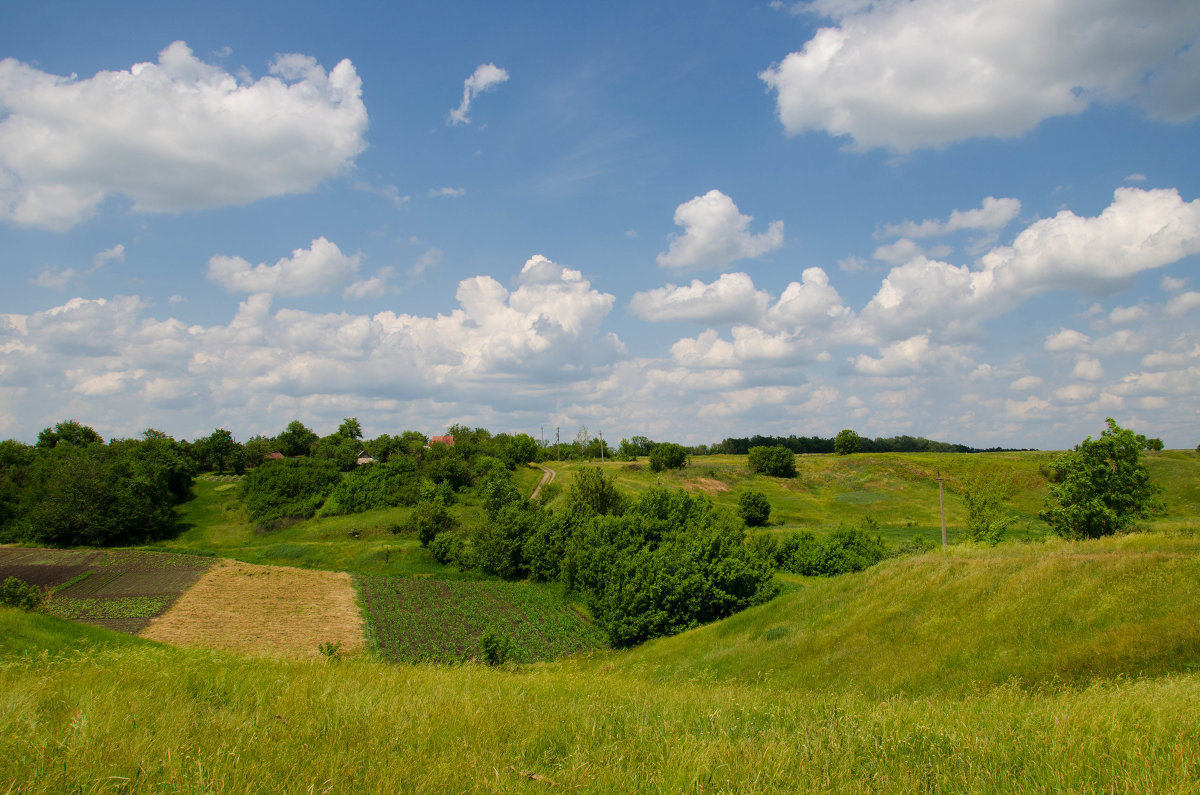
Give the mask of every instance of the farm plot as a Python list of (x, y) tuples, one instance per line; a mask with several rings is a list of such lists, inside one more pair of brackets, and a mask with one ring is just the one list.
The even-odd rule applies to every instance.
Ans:
[(154, 617), (160, 615), (212, 565), (212, 559), (194, 556), (126, 550), (113, 551), (32, 549), (0, 549), (0, 578), (14, 576), (52, 591), (44, 606), (45, 611), (62, 618), (134, 634), (145, 628)]
[(354, 588), (349, 574), (250, 564), (227, 560), (209, 570), (176, 604), (141, 633), (143, 637), (175, 645), (204, 647), (258, 656), (318, 659), (323, 643), (337, 648), (340, 654), (353, 655), (364, 648), (363, 621), (356, 603)]
[(549, 660), (573, 653), (607, 646), (602, 632), (582, 619), (572, 607), (545, 590), (527, 583), (446, 581), (417, 578), (377, 576), (357, 576), (356, 581), (366, 616), (369, 636), (381, 657), (394, 661), (439, 660), (474, 658), (480, 654), (479, 636), (490, 626), (507, 635), (513, 642), (511, 659), (518, 662)]

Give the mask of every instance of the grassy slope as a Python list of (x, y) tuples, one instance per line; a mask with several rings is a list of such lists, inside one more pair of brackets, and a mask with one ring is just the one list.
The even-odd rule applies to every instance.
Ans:
[[(1012, 477), (1021, 487), (1008, 505), (1019, 518), (1014, 535), (1044, 537), (1049, 530), (1037, 517), (1048, 491), (1041, 468), (1052, 463), (1058, 452), (1018, 452), (1014, 453), (948, 454), (913, 454), (797, 455), (798, 477), (792, 480), (750, 474), (744, 456), (695, 456), (684, 470), (652, 474), (644, 459), (634, 463), (610, 462), (604, 466), (621, 490), (635, 495), (658, 483), (669, 488), (687, 487), (704, 489), (720, 504), (736, 509), (739, 495), (746, 490), (761, 490), (772, 504), (771, 533), (808, 529), (822, 534), (840, 523), (859, 524), (868, 516), (879, 524), (879, 533), (893, 542), (906, 540), (919, 533), (940, 542), (937, 475), (945, 475), (946, 518), (951, 542), (967, 516), (959, 493), (959, 478), (972, 473), (1001, 473)], [(1192, 451), (1167, 451), (1146, 457), (1153, 479), (1166, 488), (1167, 516), (1145, 523), (1150, 528), (1200, 528), (1200, 455)], [(566, 490), (574, 470), (588, 464), (549, 462), (560, 473), (557, 482)]]
[[(208, 554), (259, 564), (285, 565), (368, 574), (435, 576), (442, 578), (475, 578), (435, 563), (411, 533), (393, 534), (389, 528), (407, 523), (412, 510), (404, 507), (378, 509), (346, 516), (316, 518), (268, 532), (258, 531), (245, 513), (237, 496), (238, 483), (200, 479), (193, 485), (194, 498), (180, 507), (180, 521), (182, 530), (178, 536), (155, 544), (154, 548), (170, 551)], [(451, 508), (459, 522), (482, 521), (483, 513), (472, 495), (463, 495), (463, 500)], [(524, 493), (531, 493), (541, 475), (540, 469), (522, 469), (517, 472), (518, 482)]]
[[(803, 589), (740, 616), (638, 649), (512, 669), (388, 665), (367, 661), (306, 663), (258, 661), (151, 645), (98, 647), (81, 652), (63, 621), (50, 626), (67, 654), (0, 656), (0, 723), (15, 729), (0, 735), (0, 791), (109, 791), (132, 781), (155, 791), (235, 790), (408, 791), (543, 791), (556, 787), (593, 792), (707, 790), (714, 791), (1192, 791), (1200, 787), (1200, 675), (1197, 630), (1200, 540), (1151, 534), (1099, 542), (974, 549), (893, 562), (857, 576), (805, 583)], [(25, 616), (0, 610), (0, 638)]]
[(996, 549), (964, 548), (887, 562), (858, 575), (804, 581), (800, 589), (728, 619), (672, 638), (660, 639), (627, 653), (625, 662), (655, 679), (680, 680), (705, 679), (747, 681), (762, 678), (787, 689), (855, 690), (873, 694), (964, 693), (1010, 681), (1026, 686), (1085, 683), (1094, 679), (1200, 671), (1200, 538), (1141, 534), (1090, 542), (1005, 545)]

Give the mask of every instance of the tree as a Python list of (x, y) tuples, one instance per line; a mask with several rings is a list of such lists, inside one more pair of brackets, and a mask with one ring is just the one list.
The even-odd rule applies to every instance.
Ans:
[(1145, 449), (1156, 452), (1164, 450), (1164, 444), (1160, 438), (1151, 438), (1146, 441)]
[(765, 495), (758, 491), (748, 491), (742, 493), (739, 498), (740, 513), (746, 526), (759, 527), (767, 525), (770, 516), (771, 506)]
[(1046, 507), (1040, 516), (1060, 536), (1073, 539), (1099, 537), (1127, 529), (1139, 518), (1147, 518), (1163, 509), (1157, 498), (1161, 488), (1150, 482), (1148, 470), (1141, 458), (1144, 444), (1131, 430), (1120, 428), (1113, 419), (1107, 418), (1108, 429), (1095, 441), (1089, 436), (1074, 451), (1061, 454), (1053, 464), (1056, 476), (1050, 484)]
[(760, 473), (768, 476), (789, 478), (796, 476), (795, 456), (789, 449), (783, 446), (757, 446), (749, 448), (748, 457), (748, 466), (751, 472)]
[(60, 444), (75, 446), (84, 446), (92, 444), (103, 444), (103, 439), (95, 430), (74, 420), (67, 420), (56, 424), (52, 429), (48, 427), (39, 432), (36, 447), (40, 449), (51, 449)]
[(1017, 521), (1017, 516), (1004, 506), (1018, 489), (1011, 476), (1007, 477), (974, 474), (962, 478), (962, 498), (967, 511), (967, 520), (964, 535), (967, 540), (995, 545), (1001, 541), (1008, 528)]
[(298, 420), (293, 420), (284, 431), (279, 434), (275, 440), (279, 448), (279, 452), (288, 457), (302, 456), (311, 454), (311, 449), (319, 438), (316, 433), (311, 430)]
[(649, 464), (652, 471), (659, 472), (665, 469), (683, 469), (687, 463), (687, 451), (680, 445), (673, 443), (663, 443), (655, 446), (649, 454)]
[(345, 418), (336, 431), (336, 435), (351, 439), (361, 439), (363, 435), (361, 426), (359, 422), (356, 418)]
[(862, 447), (862, 439), (853, 429), (843, 429), (836, 436), (834, 442), (834, 452), (838, 455), (847, 455), (859, 452)]
[(226, 462), (232, 458), (237, 444), (234, 440), (231, 431), (218, 428), (205, 440), (208, 454), (211, 459), (218, 474), (224, 470)]

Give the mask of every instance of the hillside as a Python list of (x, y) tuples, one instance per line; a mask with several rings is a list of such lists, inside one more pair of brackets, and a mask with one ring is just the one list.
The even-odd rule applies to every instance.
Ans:
[(1194, 748), (1200, 747), (1200, 643), (1193, 618), (1200, 612), (1200, 543), (1193, 537), (1139, 535), (1099, 542), (1034, 544), (929, 554), (834, 580), (797, 582), (792, 593), (731, 619), (635, 649), (512, 668), (386, 664), (363, 659), (303, 662), (250, 658), (141, 643), (115, 645), (106, 632), (0, 609), (0, 634), (47, 637), (48, 654), (10, 645), (0, 659), (0, 720), (17, 730), (0, 735), (0, 789), (110, 791), (131, 782), (156, 791), (274, 789), (338, 792), (451, 791), (877, 791), (1191, 791), (1200, 786)]
[(622, 663), (663, 681), (765, 681), (784, 689), (858, 691), (885, 697), (893, 694), (972, 693), (1009, 682), (1028, 687), (1083, 685), (1096, 680), (1200, 671), (1200, 538), (1136, 534), (1094, 541), (1011, 544), (995, 548), (960, 548), (886, 562), (859, 574), (832, 578), (796, 578), (793, 590), (770, 603), (683, 635), (655, 640), (629, 653)]

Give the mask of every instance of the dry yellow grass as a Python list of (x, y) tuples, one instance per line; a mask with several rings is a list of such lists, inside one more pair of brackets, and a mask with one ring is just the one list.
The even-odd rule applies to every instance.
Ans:
[(297, 658), (318, 658), (321, 643), (341, 642), (341, 654), (355, 654), (365, 649), (364, 626), (350, 576), (343, 572), (328, 572), (249, 564), (228, 560), (212, 568), (165, 613), (140, 634), (146, 638), (175, 645), (210, 648), (252, 655)]

